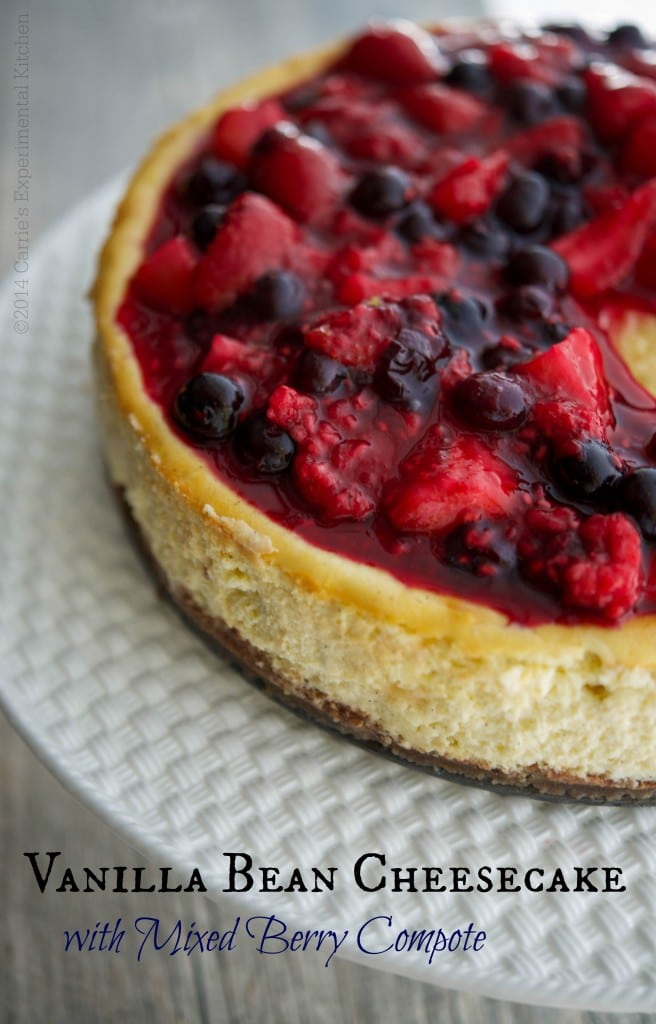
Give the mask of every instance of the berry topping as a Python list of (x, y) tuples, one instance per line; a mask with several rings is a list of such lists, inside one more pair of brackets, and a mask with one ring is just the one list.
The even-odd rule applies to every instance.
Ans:
[(244, 402), (244, 393), (235, 382), (221, 374), (211, 373), (200, 373), (189, 380), (179, 392), (176, 398), (173, 411), (176, 421), (185, 432), (196, 444), (211, 445), (227, 437), (236, 427), (238, 413)]
[(611, 341), (633, 311), (653, 315), (656, 305), (656, 53), (634, 25), (589, 35), (578, 24), (509, 33), (502, 24), (433, 32), (401, 22), (374, 22), (334, 60), (284, 92), (225, 109), (173, 176), (117, 319), (133, 343), (147, 393), (207, 466), (241, 497), (311, 542), (385, 570), (403, 581), (491, 605), (518, 622), (590, 622), (612, 626), (628, 615), (656, 613), (656, 398), (634, 380)]
[(243, 459), (253, 464), (258, 473), (273, 474), (282, 472), (290, 465), (294, 454), (294, 444), (289, 434), (266, 418), (265, 414), (260, 413), (251, 417), (240, 427), (236, 439), (236, 447)]
[(457, 383), (450, 395), (451, 406), (459, 421), (470, 430), (479, 431), (507, 431), (519, 427), (526, 417), (528, 406), (527, 395), (520, 381), (500, 372), (474, 373)]
[(366, 173), (358, 183), (350, 195), (350, 203), (364, 216), (376, 219), (382, 218), (403, 208), (408, 200), (410, 191), (410, 182), (407, 174), (398, 168), (386, 167)]
[(266, 273), (256, 280), (248, 295), (249, 303), (259, 317), (265, 320), (276, 320), (287, 319), (295, 316), (302, 310), (305, 297), (305, 288), (301, 279), (295, 274), (289, 271), (275, 270)]

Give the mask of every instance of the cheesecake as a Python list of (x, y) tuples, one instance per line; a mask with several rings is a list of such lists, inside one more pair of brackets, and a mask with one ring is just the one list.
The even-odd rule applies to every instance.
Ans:
[(144, 550), (175, 603), (276, 696), (354, 739), (446, 776), (531, 795), (642, 803), (656, 792), (656, 55), (638, 28), (627, 24), (598, 35), (573, 24), (521, 29), (486, 21), (432, 27), (374, 21), (355, 37), (288, 61), (224, 92), (160, 138), (131, 180), (102, 253), (93, 293), (97, 330), (94, 353), (99, 414), (108, 473)]

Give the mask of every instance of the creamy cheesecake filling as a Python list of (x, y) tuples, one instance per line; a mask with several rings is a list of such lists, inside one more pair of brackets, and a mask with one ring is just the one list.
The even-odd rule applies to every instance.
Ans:
[(331, 66), (291, 89), (223, 112), (196, 151), (173, 176), (151, 230), (145, 255), (118, 314), (132, 340), (147, 389), (179, 436), (196, 447), (207, 465), (249, 502), (314, 544), (388, 571), (406, 583), (486, 604), (519, 622), (618, 622), (656, 610), (656, 400), (628, 372), (603, 329), (653, 305), (651, 252), (656, 229), (656, 166), (644, 139), (656, 117), (656, 92), (644, 39), (618, 30), (603, 40), (572, 29), (504, 37), (494, 28), (442, 35), (403, 25), (379, 25), (355, 40)]

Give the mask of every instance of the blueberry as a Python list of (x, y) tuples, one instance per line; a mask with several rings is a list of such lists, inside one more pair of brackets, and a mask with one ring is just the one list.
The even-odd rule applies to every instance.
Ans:
[(607, 40), (609, 45), (622, 49), (641, 49), (647, 47), (647, 42), (639, 27), (634, 24), (620, 24), (608, 34)]
[(428, 408), (436, 395), (434, 362), (430, 355), (431, 340), (419, 332), (406, 329), (401, 331), (397, 339), (389, 344), (382, 354), (374, 375), (374, 385), (379, 395), (387, 402), (395, 407), (410, 411), (417, 411)]
[(549, 203), (550, 191), (545, 179), (538, 173), (531, 171), (516, 172), (498, 201), (496, 212), (500, 219), (513, 229), (520, 232), (531, 231), (538, 227), (546, 212)]
[(583, 46), (589, 44), (590, 38), (586, 30), (579, 23), (547, 23), (542, 26), (544, 31), (562, 35)]
[(581, 78), (575, 75), (571, 75), (564, 80), (556, 89), (556, 94), (557, 98), (563, 107), (568, 111), (574, 113), (579, 113), (584, 110), (587, 100), (587, 87), (585, 81)]
[(523, 387), (519, 382), (503, 372), (491, 371), (476, 373), (458, 382), (451, 394), (451, 405), (458, 419), (466, 426), (475, 430), (494, 431), (503, 431), (515, 429), (523, 423), (528, 410), (528, 400)]
[(551, 462), (551, 477), (568, 498), (585, 503), (602, 503), (608, 500), (613, 486), (621, 479), (621, 468), (617, 456), (601, 441), (592, 439), (573, 443), (571, 453), (554, 457)]
[(441, 553), (443, 561), (449, 566), (481, 576), (491, 576), (512, 569), (516, 561), (516, 547), (507, 536), (504, 528), (501, 524), (479, 521), (471, 523), (462, 523), (450, 531), (444, 539)]
[(408, 175), (403, 171), (395, 167), (384, 167), (365, 174), (360, 180), (351, 193), (349, 202), (364, 216), (375, 219), (383, 218), (403, 208), (406, 204), (410, 183)]
[(248, 295), (250, 306), (261, 319), (268, 320), (286, 319), (297, 315), (302, 310), (305, 298), (305, 287), (297, 275), (291, 272), (282, 270), (269, 271), (256, 280)]
[(568, 194), (554, 195), (549, 205), (550, 237), (557, 238), (574, 230), (582, 224), (586, 217), (580, 193), (573, 192)]
[(333, 142), (331, 134), (327, 126), (324, 122), (317, 119), (312, 119), (305, 123), (303, 127), (304, 134), (312, 138), (326, 146), (331, 146)]
[(566, 323), (558, 322), (546, 322), (541, 325), (541, 332), (545, 342), (550, 346), (563, 340), (571, 333), (572, 327)]
[(194, 242), (199, 249), (203, 250), (207, 248), (214, 238), (217, 230), (225, 215), (226, 209), (225, 205), (209, 204), (201, 209), (199, 213), (195, 216), (191, 224), (191, 235)]
[(459, 242), (473, 258), (479, 258), (487, 261), (502, 260), (506, 257), (510, 247), (510, 238), (507, 232), (499, 225), (486, 220), (474, 220), (462, 228), (459, 234)]
[(431, 208), (423, 200), (415, 200), (404, 209), (395, 226), (396, 232), (407, 241), (414, 244), (425, 238), (446, 239), (448, 232), (444, 225), (437, 222)]
[(656, 541), (656, 468), (646, 467), (633, 470), (624, 476), (617, 489), (617, 504), (624, 511), (635, 518), (643, 535), (647, 540)]
[(282, 473), (290, 464), (295, 452), (294, 441), (284, 430), (268, 420), (265, 413), (258, 413), (248, 419), (240, 428), (235, 439), (236, 449), (246, 462), (252, 463), (258, 472), (266, 474)]
[(193, 377), (185, 384), (176, 397), (173, 409), (174, 418), (189, 436), (199, 444), (211, 444), (224, 438), (236, 428), (238, 412), (244, 402), (244, 394), (239, 385), (229, 378), (216, 373), (204, 372)]
[(470, 297), (457, 297), (449, 292), (437, 297), (442, 314), (442, 326), (448, 338), (455, 343), (463, 343), (475, 341), (481, 336), (488, 313), (486, 307), (477, 299)]
[(219, 160), (211, 156), (205, 156), (191, 173), (186, 183), (186, 194), (190, 201), (196, 205), (203, 206), (210, 204), (226, 204), (235, 196), (241, 185), (241, 179), (238, 171), (233, 165)]
[(516, 251), (511, 257), (504, 268), (504, 275), (507, 282), (511, 285), (540, 285), (558, 291), (565, 290), (569, 277), (569, 270), (564, 260), (556, 253), (550, 249), (539, 245), (534, 245)]
[(480, 96), (488, 94), (492, 88), (492, 78), (487, 65), (487, 59), (485, 53), (480, 50), (465, 50), (460, 55), (458, 60), (452, 67), (445, 77), (445, 81), (451, 86)]
[(517, 79), (507, 88), (506, 103), (511, 117), (522, 124), (533, 125), (548, 119), (556, 113), (558, 105), (554, 91), (546, 84), (528, 79)]
[(296, 365), (294, 376), (294, 385), (302, 392), (318, 395), (330, 393), (336, 390), (347, 377), (347, 370), (342, 364), (318, 351), (307, 347), (302, 353)]
[(551, 293), (535, 285), (525, 285), (503, 294), (496, 302), (497, 310), (506, 317), (517, 322), (522, 322), (528, 320), (544, 320), (551, 314), (553, 306), (553, 297)]

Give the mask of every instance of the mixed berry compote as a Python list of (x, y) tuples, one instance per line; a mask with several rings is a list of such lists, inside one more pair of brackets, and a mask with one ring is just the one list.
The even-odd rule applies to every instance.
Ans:
[(225, 110), (165, 191), (140, 267), (129, 285), (118, 319), (132, 341), (148, 395), (161, 407), (175, 433), (198, 452), (221, 479), (260, 510), (314, 544), (389, 572), (406, 583), (489, 605), (522, 624), (589, 622), (610, 625), (656, 610), (656, 400), (633, 379), (603, 328), (618, 310), (656, 311), (656, 52), (635, 26), (622, 25), (602, 37), (571, 24), (515, 33), (490, 24), (434, 32), (403, 22), (371, 24), (331, 65), (288, 91)]

